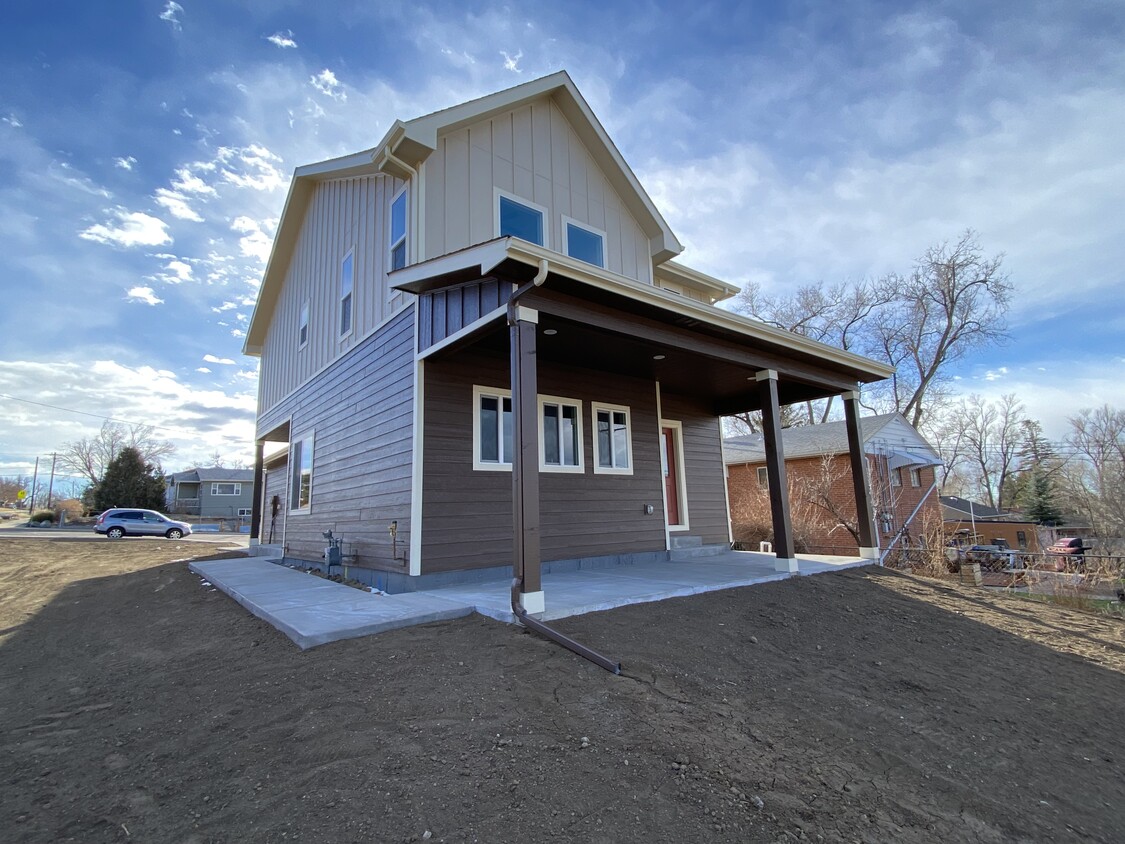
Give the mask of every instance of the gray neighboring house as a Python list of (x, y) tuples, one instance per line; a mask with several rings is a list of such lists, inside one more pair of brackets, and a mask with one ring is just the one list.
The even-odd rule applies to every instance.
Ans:
[[(673, 549), (730, 545), (720, 417), (760, 409), (774, 425), (767, 434), (770, 471), (785, 474), (777, 422), (779, 405), (840, 395), (849, 418), (849, 448), (863, 465), (857, 416), (860, 385), (892, 374), (885, 365), (717, 308), (738, 289), (673, 260), (683, 248), (565, 71), (547, 77), (405, 122), (395, 120), (376, 147), (296, 169), (243, 348), (260, 359), (252, 543), (273, 541), (292, 560), (321, 561), (328, 529), (341, 538), (349, 574), (404, 592), (433, 579), (514, 572), (523, 608), (542, 612), (541, 564), (581, 566), (668, 558)], [(785, 494), (779, 493), (775, 516), (779, 570), (795, 571)], [(870, 511), (865, 477), (856, 481), (857, 506)], [(874, 559), (877, 537), (866, 535), (860, 551)]]
[(201, 518), (250, 518), (254, 499), (253, 490), (254, 471), (250, 469), (213, 468), (196, 468), (174, 473), (167, 477), (166, 510), (169, 514), (197, 516)]

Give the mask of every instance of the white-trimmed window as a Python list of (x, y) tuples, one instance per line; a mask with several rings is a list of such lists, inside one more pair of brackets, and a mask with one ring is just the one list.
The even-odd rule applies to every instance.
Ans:
[(892, 470), (890, 474), (891, 487), (902, 487), (902, 473), (901, 466)]
[(539, 415), (541, 421), (539, 449), (541, 471), (584, 473), (582, 422), (582, 403), (578, 400), (542, 395), (538, 397)]
[(917, 467), (912, 467), (910, 470), (910, 474), (911, 486), (917, 488), (921, 487), (921, 468)]
[(298, 350), (302, 349), (308, 344), (309, 336), (309, 301), (305, 300), (301, 307), (299, 316), (298, 339)]
[(340, 287), (340, 311), (339, 334), (341, 339), (351, 333), (353, 320), (354, 261), (354, 250), (350, 250), (344, 258), (341, 264)]
[(766, 466), (757, 467), (757, 479), (759, 487), (768, 490), (769, 486), (768, 477), (768, 470)]
[(252, 516), (252, 508), (239, 508), (237, 515), (240, 517), (248, 517)]
[(548, 247), (547, 230), (547, 212), (545, 208), (529, 201), (496, 189), (496, 229), (498, 237), (513, 236), (544, 247)]
[(630, 412), (628, 407), (623, 406), (592, 403), (594, 467), (595, 474), (632, 474), (632, 466)]
[(241, 495), (241, 483), (219, 482), (213, 482), (211, 489), (211, 496), (237, 496)]
[(388, 265), (391, 272), (406, 267), (407, 259), (407, 189), (405, 185), (392, 201), (390, 209), (389, 234), (389, 260)]
[(290, 454), (291, 481), (290, 486), (290, 511), (308, 511), (311, 505), (313, 455), (314, 437), (311, 432), (303, 438), (292, 443)]
[(569, 256), (603, 268), (605, 267), (605, 245), (606, 239), (605, 232), (598, 230), (563, 215), (564, 252)]
[(512, 407), (510, 390), (474, 386), (473, 438), (474, 444), (474, 470), (510, 470), (512, 459)]

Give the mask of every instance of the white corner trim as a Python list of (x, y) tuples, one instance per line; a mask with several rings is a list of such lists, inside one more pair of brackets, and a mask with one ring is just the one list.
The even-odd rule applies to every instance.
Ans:
[(517, 321), (523, 321), (538, 325), (539, 320), (539, 311), (525, 306), (517, 305), (515, 311), (515, 316)]
[(861, 546), (859, 549), (859, 554), (860, 558), (868, 560), (878, 560), (880, 556), (880, 549), (877, 547), (867, 547)]
[(777, 557), (775, 560), (775, 571), (795, 574), (799, 574), (798, 561), (796, 558), (787, 558)]
[(760, 382), (767, 380), (771, 380), (778, 381), (778, 374), (776, 370), (766, 369), (757, 372), (755, 376), (756, 381)]
[(424, 360), (416, 360), (414, 370), (413, 421), (413, 434), (411, 472), (411, 498), (408, 571), (411, 576), (421, 575), (423, 509), (422, 504), (423, 477), (424, 417)]
[(545, 613), (545, 593), (541, 589), (540, 591), (527, 593), (520, 592), (520, 603), (527, 612), (533, 615)]

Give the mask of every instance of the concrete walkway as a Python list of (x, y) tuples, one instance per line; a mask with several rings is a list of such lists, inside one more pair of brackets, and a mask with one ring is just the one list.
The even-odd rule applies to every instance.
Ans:
[[(302, 649), (342, 639), (371, 635), (394, 629), (464, 616), (474, 612), (508, 623), (516, 621), (510, 607), (510, 580), (500, 580), (392, 595), (373, 594), (319, 578), (258, 557), (193, 563), (188, 567), (253, 613), (285, 633)], [(730, 551), (717, 554), (665, 562), (543, 574), (546, 602), (545, 621), (633, 604), (787, 579), (792, 574), (775, 572), (773, 555)], [(871, 562), (853, 557), (800, 556), (799, 575), (807, 575), (866, 565)]]

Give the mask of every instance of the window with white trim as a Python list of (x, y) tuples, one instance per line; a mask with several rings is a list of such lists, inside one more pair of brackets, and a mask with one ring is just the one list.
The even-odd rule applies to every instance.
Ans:
[(539, 396), (540, 438), (539, 448), (540, 456), (540, 467), (541, 471), (580, 473), (584, 472), (582, 425), (581, 421), (582, 405), (581, 401), (550, 396)]
[(541, 246), (547, 247), (546, 209), (521, 198), (497, 190), (497, 211), (496, 226), (498, 236), (513, 236)]
[(592, 404), (594, 465), (594, 473), (599, 474), (632, 474), (630, 412), (628, 407), (604, 404)]
[(901, 466), (892, 470), (890, 475), (890, 479), (892, 487), (902, 487), (902, 473)]
[(252, 516), (252, 508), (239, 508), (237, 515), (240, 517), (248, 517)]
[(348, 252), (341, 263), (340, 288), (340, 314), (339, 333), (340, 337), (344, 337), (352, 332), (353, 312), (354, 265), (354, 250)]
[(301, 308), (299, 316), (298, 341), (298, 350), (302, 349), (308, 344), (309, 334), (309, 301), (305, 300)]
[(564, 216), (563, 218), (564, 252), (569, 256), (596, 266), (605, 268), (605, 233)]
[(406, 267), (407, 259), (407, 189), (405, 185), (391, 203), (389, 231), (389, 269), (393, 271)]
[(757, 477), (758, 485), (764, 489), (769, 489), (768, 476), (768, 471), (767, 467), (763, 466), (757, 468)]
[(241, 495), (241, 483), (217, 482), (213, 482), (211, 489), (211, 496), (236, 496)]
[(291, 482), (290, 487), (290, 510), (295, 511), (308, 511), (311, 505), (312, 474), (314, 437), (311, 433), (303, 438), (292, 443), (290, 453)]
[(474, 470), (510, 470), (512, 459), (512, 407), (510, 391), (484, 387), (474, 387), (473, 435), (474, 447)]
[(921, 486), (921, 468), (917, 467), (912, 467), (910, 471), (911, 486), (917, 488)]

